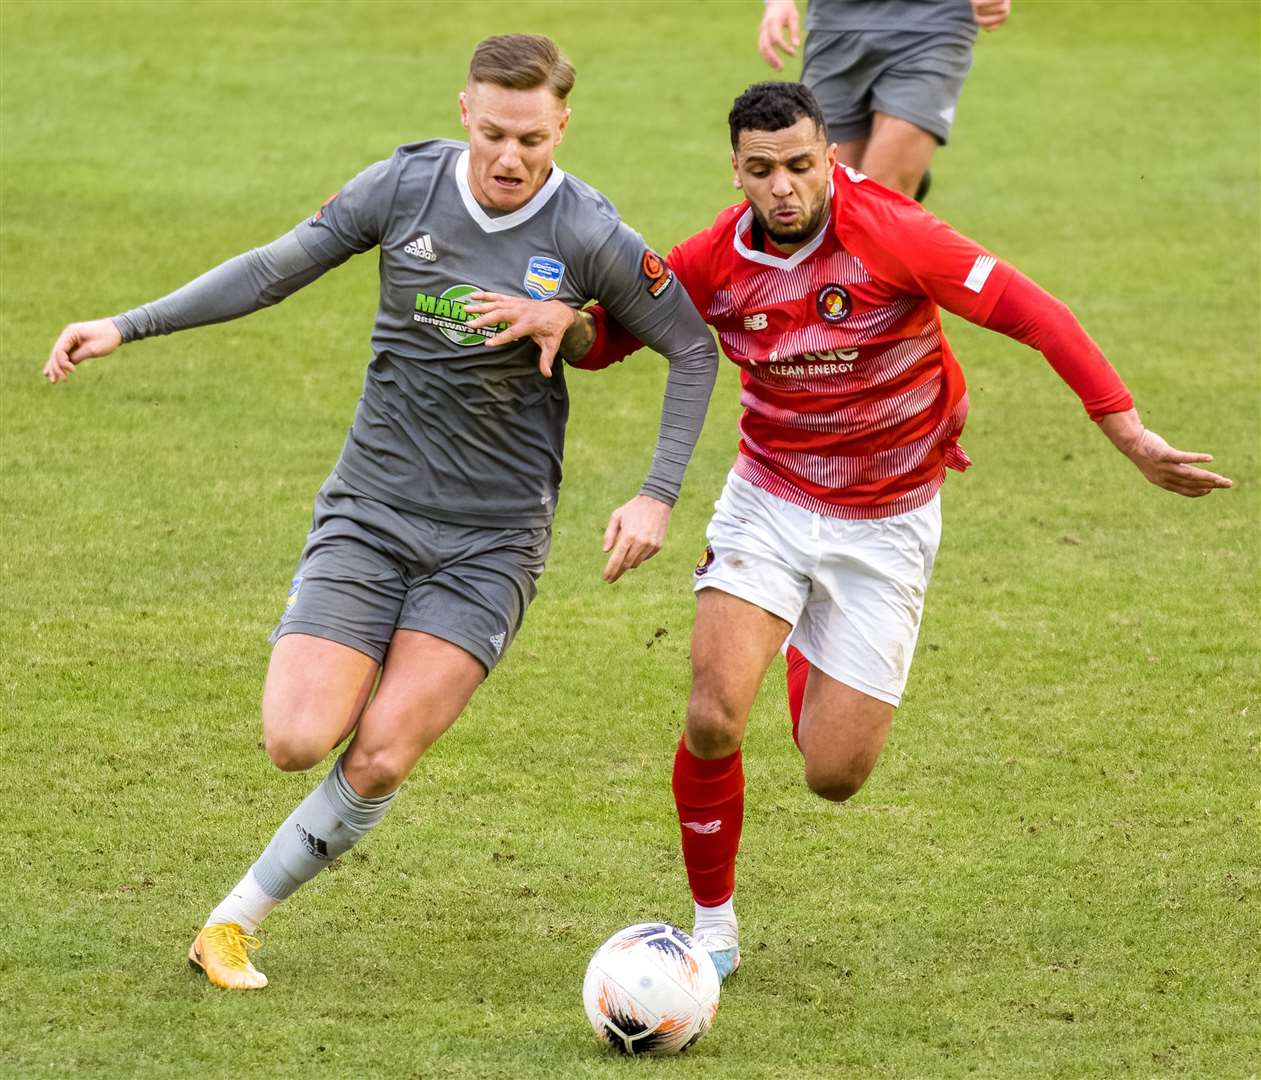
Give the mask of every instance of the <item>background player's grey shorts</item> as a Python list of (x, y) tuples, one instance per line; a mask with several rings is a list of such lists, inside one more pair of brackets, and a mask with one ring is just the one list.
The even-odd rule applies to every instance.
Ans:
[(469, 652), (490, 671), (510, 645), (534, 596), (551, 541), (548, 528), (503, 529), (445, 523), (418, 513), (395, 509), (351, 488), (334, 471), (317, 494), (311, 529), (291, 586), (286, 610), (271, 639), (301, 632), (345, 644), (382, 662), (395, 628), (422, 631), (451, 642)]
[(829, 141), (840, 142), (857, 139), (869, 133), (874, 110), (907, 120), (931, 134), (944, 146), (948, 139), (963, 84), (971, 66), (974, 38), (966, 33), (867, 30), (838, 32), (815, 31), (808, 34), (804, 54), (802, 79), (819, 101), (828, 126)]

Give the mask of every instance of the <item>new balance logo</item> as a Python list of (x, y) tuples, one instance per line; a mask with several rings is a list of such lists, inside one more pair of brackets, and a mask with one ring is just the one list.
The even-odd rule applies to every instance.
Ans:
[(744, 317), (743, 321), (743, 325), (746, 330), (755, 331), (766, 329), (768, 324), (768, 316), (764, 313), (758, 313)]
[(964, 283), (965, 288), (979, 294), (998, 261), (992, 256), (984, 255), (977, 257)]
[(421, 234), (406, 245), (405, 253), (414, 257), (431, 262), (436, 261), (437, 255), (433, 248), (430, 234)]
[(501, 632), (495, 634), (490, 637), (490, 642), (495, 649), (497, 656), (501, 653), (506, 637), (505, 633)]
[(327, 845), (324, 840), (307, 831), (301, 824), (295, 823), (297, 830), (304, 845), (312, 856), (322, 860), (327, 860), (329, 856)]
[(722, 824), (721, 819), (717, 819), (709, 822), (701, 822), (683, 821), (682, 826), (702, 835), (714, 834), (720, 831)]

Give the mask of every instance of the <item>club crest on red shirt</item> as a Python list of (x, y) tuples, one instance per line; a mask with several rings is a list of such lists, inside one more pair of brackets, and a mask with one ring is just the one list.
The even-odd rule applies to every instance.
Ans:
[(817, 294), (816, 301), (817, 312), (824, 321), (831, 323), (836, 323), (842, 321), (852, 312), (852, 302), (847, 290), (838, 284), (829, 284), (822, 287)]

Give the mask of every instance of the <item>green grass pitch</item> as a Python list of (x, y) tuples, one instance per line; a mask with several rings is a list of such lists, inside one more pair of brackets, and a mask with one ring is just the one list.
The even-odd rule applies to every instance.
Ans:
[(753, 51), (758, 3), (5, 3), (0, 6), (3, 580), (0, 608), (0, 1077), (567, 1078), (1249, 1077), (1261, 1072), (1261, 678), (1258, 5), (1251, 3), (1045, 3), (1017, 0), (1010, 25), (980, 42), (952, 145), (938, 156), (930, 208), (1013, 261), (1070, 304), (1126, 377), (1149, 424), (1182, 448), (1212, 450), (1237, 489), (1193, 503), (1153, 489), (1112, 449), (1036, 353), (952, 319), (948, 329), (973, 391), (966, 445), (977, 466), (944, 490), (946, 530), (911, 684), (880, 767), (854, 802), (837, 808), (809, 796), (786, 728), (782, 668), (772, 670), (747, 734), (748, 808), (738, 894), (746, 955), (709, 1036), (680, 1060), (624, 1062), (600, 1051), (580, 1011), (580, 978), (594, 946), (625, 923), (690, 919), (668, 778), (688, 686), (689, 571), (735, 444), (736, 370), (727, 364), (663, 554), (613, 588), (599, 583), (599, 537), (610, 509), (635, 492), (650, 453), (665, 365), (645, 354), (605, 375), (575, 373), (566, 478), (549, 569), (515, 650), (455, 727), (422, 762), (380, 830), (268, 920), (262, 995), (213, 992), (183, 962), (190, 935), (315, 779), (277, 773), (261, 751), (257, 706), (268, 646), (318, 486), (334, 460), (359, 392), (376, 294), (374, 258), (362, 258), (274, 309), (247, 320), (132, 346), (51, 388), (37, 374), (61, 324), (124, 310), (290, 228), (356, 171), (403, 141), (459, 134), (455, 98), (471, 46), (485, 34), (530, 29), (555, 35), (580, 71), (560, 164), (596, 185), (661, 249), (692, 233), (732, 201), (724, 117), (733, 95), (768, 72)]

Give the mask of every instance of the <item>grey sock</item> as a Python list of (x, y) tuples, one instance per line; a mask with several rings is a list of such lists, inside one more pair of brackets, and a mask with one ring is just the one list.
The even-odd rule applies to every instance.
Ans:
[(351, 847), (382, 819), (397, 791), (377, 798), (364, 798), (346, 781), (340, 757), (327, 777), (297, 808), (282, 825), (252, 868), (256, 880), (265, 893), (278, 900), (285, 899)]

